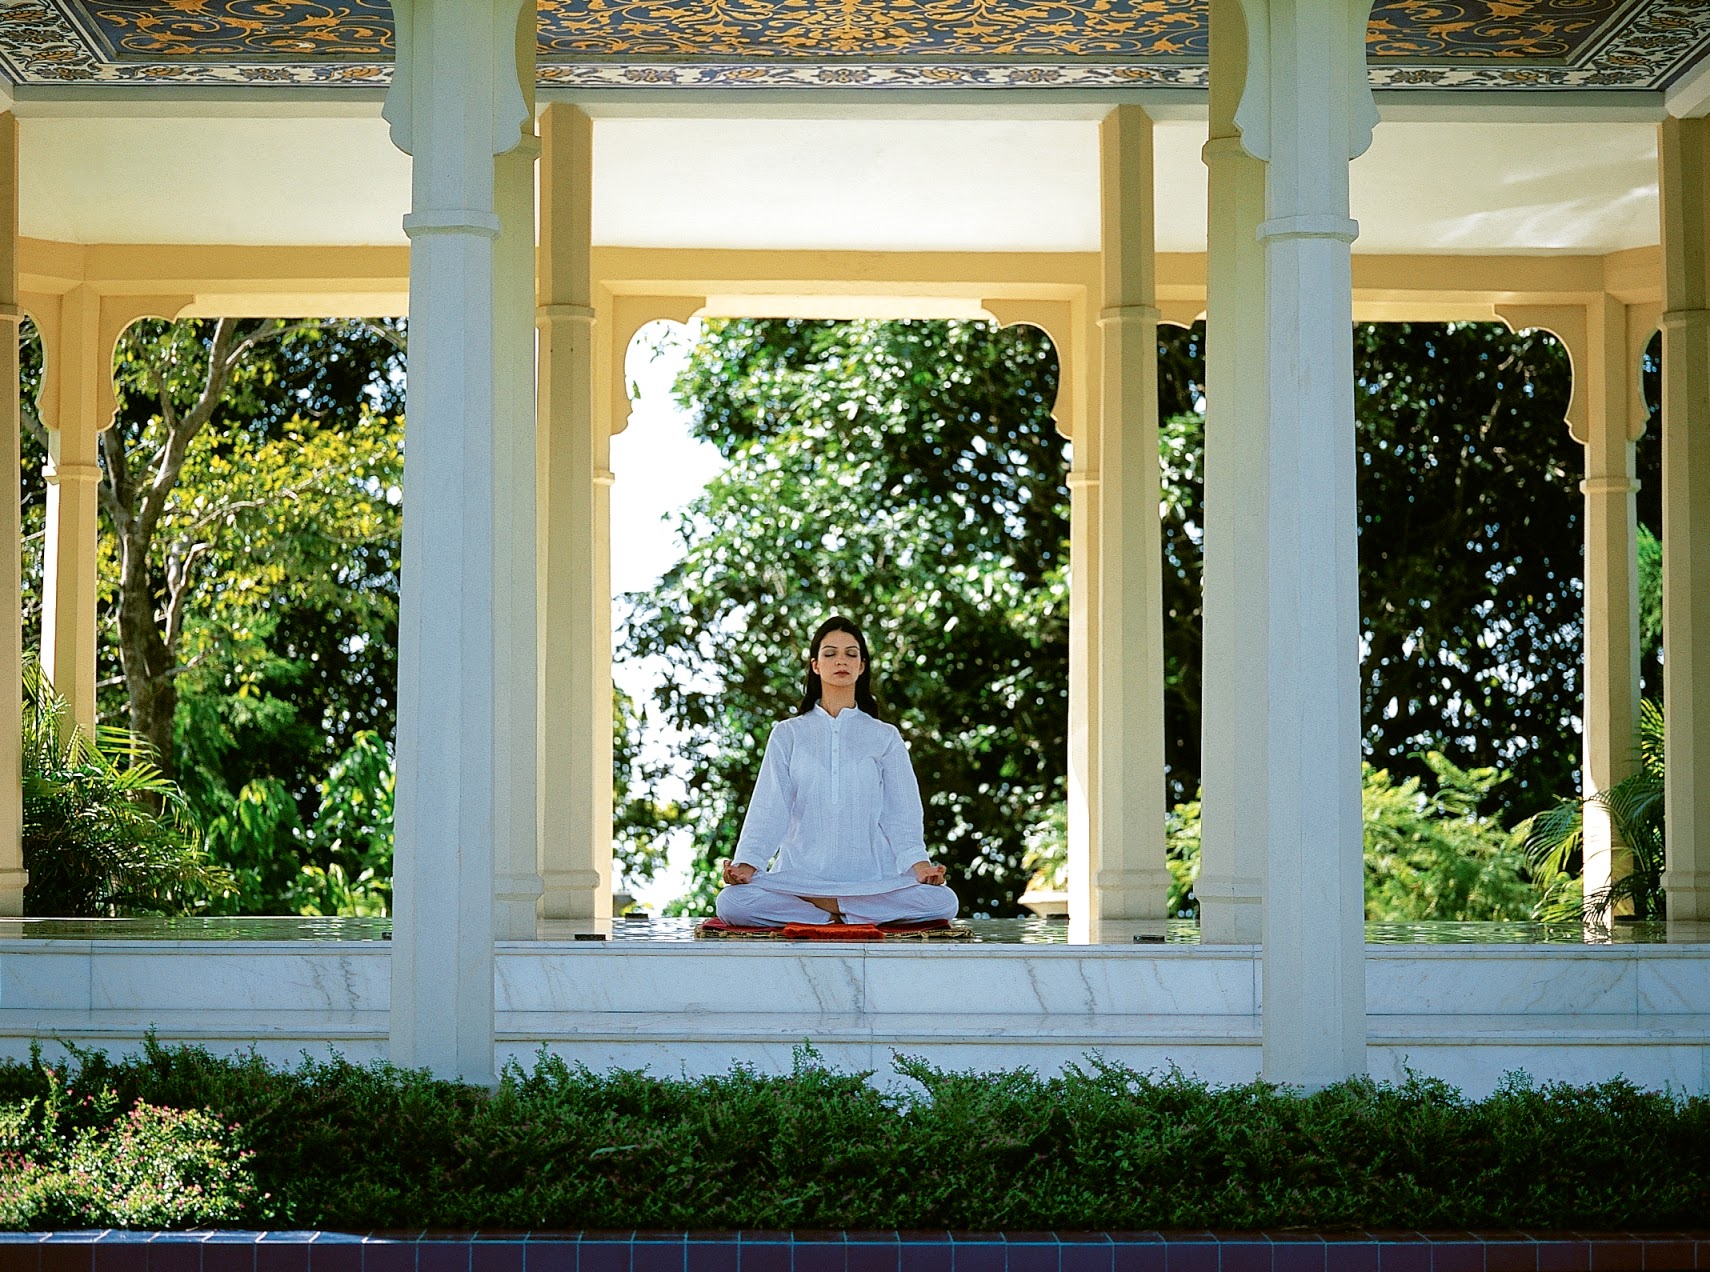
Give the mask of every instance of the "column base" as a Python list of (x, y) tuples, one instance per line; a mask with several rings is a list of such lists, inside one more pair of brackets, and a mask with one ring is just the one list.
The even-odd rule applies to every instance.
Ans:
[(537, 912), (543, 889), (539, 877), (531, 874), (524, 876), (500, 876), (495, 882), (494, 911), (494, 939), (503, 941), (534, 940), (537, 934)]
[(29, 877), (27, 871), (20, 868), (0, 869), (0, 917), (21, 917), (24, 913), (24, 893)]
[(1172, 879), (1167, 869), (1138, 869), (1121, 871), (1099, 871), (1094, 878), (1093, 908), (1098, 919), (1117, 921), (1144, 920), (1164, 920), (1167, 915), (1168, 897)]
[(1208, 893), (1197, 885), (1195, 891), (1200, 903), (1200, 940), (1202, 945), (1257, 945), (1261, 941), (1263, 922), (1263, 898), (1261, 894), (1219, 895)]
[(611, 919), (611, 894), (598, 873), (593, 871), (545, 871), (542, 875), (543, 891), (538, 901), (537, 912), (540, 919), (569, 920)]
[(1710, 925), (1710, 875), (1699, 873), (1689, 875), (1665, 870), (1662, 882), (1666, 897), (1667, 917), (1671, 938), (1678, 923), (1694, 923)]

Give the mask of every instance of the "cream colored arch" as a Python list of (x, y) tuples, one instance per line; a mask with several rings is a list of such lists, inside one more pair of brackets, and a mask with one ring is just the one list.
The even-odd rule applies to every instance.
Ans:
[[(1640, 695), (1635, 444), (1647, 422), (1640, 369), (1643, 352), (1660, 321), (1660, 301), (1644, 298), (1630, 304), (1605, 291), (1579, 304), (1497, 304), (1494, 313), (1514, 330), (1541, 329), (1555, 335), (1569, 355), (1573, 386), (1565, 419), (1571, 435), (1584, 449), (1584, 616), (1582, 785), (1585, 795), (1606, 790), (1633, 772)], [(1589, 898), (1630, 872), (1633, 863), (1605, 809), (1589, 803), (1584, 810), (1584, 890)]]

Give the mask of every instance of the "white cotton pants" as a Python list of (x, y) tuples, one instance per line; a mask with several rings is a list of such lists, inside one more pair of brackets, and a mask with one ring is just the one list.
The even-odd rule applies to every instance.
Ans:
[[(846, 922), (871, 924), (955, 919), (960, 902), (949, 886), (917, 883), (876, 895), (836, 898)], [(832, 921), (832, 915), (800, 897), (749, 885), (725, 886), (716, 897), (715, 910), (720, 919), (737, 926), (770, 927), (793, 923), (822, 925)]]

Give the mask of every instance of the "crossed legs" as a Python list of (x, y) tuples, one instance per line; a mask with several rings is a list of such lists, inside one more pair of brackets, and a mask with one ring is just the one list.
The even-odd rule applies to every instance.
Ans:
[[(878, 895), (834, 898), (836, 907), (846, 922), (876, 924), (954, 919), (960, 905), (953, 891), (945, 885), (914, 884)], [(716, 897), (715, 910), (720, 919), (737, 926), (769, 927), (790, 924), (823, 924), (835, 921), (832, 912), (803, 898), (750, 885), (725, 886)]]

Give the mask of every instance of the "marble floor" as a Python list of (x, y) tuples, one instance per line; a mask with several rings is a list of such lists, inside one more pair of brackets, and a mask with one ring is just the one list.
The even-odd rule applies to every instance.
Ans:
[[(0, 940), (36, 939), (152, 941), (389, 941), (391, 921), (384, 918), (268, 916), (264, 917), (169, 917), (106, 919), (0, 919)], [(1610, 930), (1590, 931), (1576, 923), (1434, 921), (1401, 923), (1375, 922), (1366, 924), (1367, 943), (1372, 945), (1659, 944), (1710, 944), (1710, 923), (1620, 922)], [(692, 942), (695, 918), (635, 915), (608, 920), (541, 920), (536, 935), (542, 941)], [(966, 920), (975, 945), (1071, 945), (1068, 922), (1031, 916), (1016, 918), (977, 918)], [(1164, 921), (1105, 922), (1088, 945), (1160, 944), (1199, 945), (1199, 924), (1190, 918)]]

